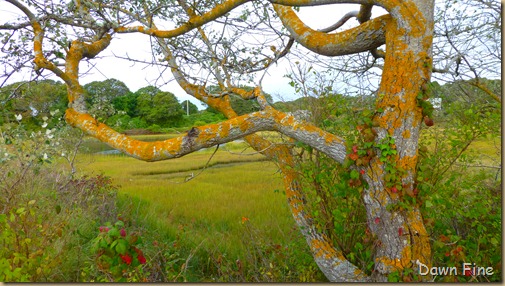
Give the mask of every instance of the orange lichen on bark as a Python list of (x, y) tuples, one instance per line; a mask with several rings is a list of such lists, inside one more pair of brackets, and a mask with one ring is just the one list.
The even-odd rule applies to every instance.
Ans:
[(274, 4), (274, 8), (284, 25), (290, 32), (297, 42), (310, 49), (320, 54), (332, 56), (343, 55), (365, 51), (378, 47), (385, 43), (384, 30), (391, 18), (388, 14), (366, 22), (357, 27), (338, 33), (330, 34), (314, 30), (303, 23), (296, 14), (291, 7)]
[(402, 134), (403, 138), (407, 139), (410, 138), (411, 134), (410, 135), (410, 130), (407, 129), (403, 131)]
[(199, 27), (216, 19), (224, 15), (239, 6), (252, 0), (227, 0), (219, 4), (218, 4), (209, 11), (201, 15), (197, 15), (193, 17), (190, 17), (188, 21), (184, 23), (180, 26), (174, 29), (170, 30), (161, 30), (154, 28), (147, 28), (142, 26), (128, 27), (121, 27), (115, 28), (115, 32), (119, 33), (123, 33), (138, 32), (154, 36), (161, 38), (170, 38), (174, 37), (179, 36), (190, 31), (195, 28)]
[(312, 238), (310, 242), (310, 246), (314, 253), (315, 257), (320, 257), (326, 259), (338, 258), (340, 260), (345, 260), (341, 252), (337, 251), (332, 245), (328, 243), (326, 239)]
[(407, 217), (408, 225), (411, 235), (411, 244), (410, 242), (412, 248), (411, 253), (413, 260), (418, 260), (431, 268), (431, 247), (429, 239), (429, 235), (427, 232), (423, 222), (422, 217), (418, 209), (409, 212)]
[(392, 272), (396, 270), (401, 270), (408, 267), (412, 266), (412, 257), (411, 246), (407, 245), (402, 249), (401, 253), (400, 258), (392, 258), (384, 256), (375, 258), (376, 263), (380, 263), (389, 268), (389, 272)]
[(404, 156), (397, 161), (397, 168), (400, 168), (404, 170), (411, 170), (415, 169), (418, 161), (418, 157), (416, 156)]

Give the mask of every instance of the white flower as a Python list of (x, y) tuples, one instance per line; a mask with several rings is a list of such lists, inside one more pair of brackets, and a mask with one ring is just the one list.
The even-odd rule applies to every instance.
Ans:
[(8, 157), (10, 155), (8, 153), (4, 153), (5, 157)]
[(44, 120), (42, 121), (47, 121), (48, 119), (47, 115), (46, 117), (45, 115), (42, 119)]
[(47, 129), (45, 133), (47, 134), (45, 135), (50, 135), (52, 131), (51, 129)]
[(16, 114), (18, 115), (15, 115), (16, 120), (18, 121), (22, 120), (22, 115), (20, 114)]
[(65, 157), (66, 154), (64, 152), (60, 154), (62, 155), (60, 156)]
[(46, 123), (48, 122), (44, 122), (42, 125), (43, 128), (46, 128), (48, 124)]
[(43, 158), (45, 160), (49, 159), (48, 158), (48, 157), (47, 153), (44, 153)]

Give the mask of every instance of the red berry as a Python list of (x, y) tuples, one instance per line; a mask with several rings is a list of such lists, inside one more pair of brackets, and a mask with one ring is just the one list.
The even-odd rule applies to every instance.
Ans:
[(397, 193), (398, 192), (398, 188), (397, 190), (396, 186), (394, 186), (391, 188), (391, 192), (393, 193)]
[(360, 170), (360, 174), (364, 175), (365, 174), (365, 170)]
[(123, 227), (120, 231), (120, 235), (123, 237), (127, 236), (126, 235), (126, 232), (124, 228)]
[(427, 126), (429, 127), (434, 125), (434, 122), (432, 118), (426, 116), (425, 118), (424, 116), (424, 121), (426, 125)]
[(352, 148), (353, 152), (356, 153), (357, 153), (358, 149), (358, 148), (355, 144)]
[(129, 255), (125, 254), (126, 255), (120, 255), (121, 259), (128, 265), (130, 265), (132, 261), (132, 259)]
[(374, 221), (376, 223), (374, 224), (379, 224), (380, 220), (377, 216)]

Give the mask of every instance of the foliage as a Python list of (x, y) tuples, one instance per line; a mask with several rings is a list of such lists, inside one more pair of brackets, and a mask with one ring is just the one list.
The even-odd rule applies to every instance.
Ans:
[[(104, 225), (99, 227), (99, 232), (96, 238), (92, 242), (91, 252), (97, 255), (96, 262), (99, 271), (103, 273), (103, 280), (109, 282), (137, 282), (141, 281), (145, 282), (145, 276), (142, 265), (146, 264), (146, 259), (142, 251), (138, 247), (142, 242), (141, 238), (139, 234), (126, 232), (124, 221), (119, 220), (113, 226), (109, 221)], [(94, 263), (91, 267), (93, 269)]]
[[(377, 242), (366, 225), (366, 212), (363, 206), (361, 193), (364, 171), (361, 167), (367, 167), (373, 154), (378, 154), (378, 159), (385, 162), (385, 185), (393, 193), (397, 193), (401, 199), (399, 204), (387, 206), (398, 209), (407, 209), (420, 205), (430, 236), (434, 238), (433, 247), (434, 252), (433, 267), (457, 267), (460, 275), (435, 277), (436, 281), (460, 282), (467, 281), (499, 281), (501, 274), (501, 254), (497, 250), (501, 248), (501, 222), (500, 162), (482, 157), (495, 153), (489, 158), (500, 158), (501, 150), (498, 146), (487, 152), (477, 152), (472, 146), (481, 140), (492, 141), (500, 136), (500, 104), (487, 98), (485, 94), (477, 89), (466, 91), (473, 101), (466, 101), (453, 92), (455, 83), (435, 86), (436, 97), (444, 96), (442, 110), (438, 110), (431, 115), (437, 123), (437, 127), (423, 129), (420, 147), (421, 160), (418, 166), (416, 185), (412, 193), (403, 193), (401, 180), (402, 171), (392, 159), (396, 153), (394, 138), (387, 136), (376, 142), (371, 118), (372, 112), (363, 107), (357, 99), (328, 94), (319, 90), (312, 91), (320, 97), (303, 97), (296, 102), (284, 103), (285, 110), (300, 109), (308, 110), (312, 120), (324, 129), (341, 133), (355, 140), (347, 143), (349, 147), (348, 160), (341, 166), (336, 164), (330, 159), (305, 144), (297, 143), (299, 161), (296, 169), (303, 177), (304, 188), (311, 214), (320, 230), (331, 238), (347, 259), (371, 275), (374, 263), (371, 256)], [(491, 276), (461, 275), (461, 266), (463, 262), (474, 263), (478, 266), (493, 267), (495, 273)], [(390, 281), (413, 281), (420, 278), (416, 269), (406, 269), (401, 272), (391, 272)], [(293, 80), (293, 85), (300, 91), (304, 89)]]
[(1, 175), (0, 180), (1, 204), (0, 215), (0, 281), (46, 281), (77, 281), (78, 274), (74, 271), (82, 266), (79, 261), (84, 258), (78, 250), (86, 246), (86, 228), (95, 222), (115, 215), (114, 189), (108, 179), (101, 176), (75, 178), (74, 158), (81, 141), (76, 130), (62, 127), (59, 113), (51, 111), (59, 124), (48, 130), (49, 123), (54, 119), (42, 118), (43, 124), (33, 131), (26, 130), (20, 114), (18, 122), (1, 125), (2, 155), (0, 162)]
[(153, 95), (146, 93), (141, 93), (137, 99), (137, 106), (138, 114), (144, 118), (149, 124), (157, 124), (163, 126), (175, 125), (181, 120), (184, 113), (176, 97), (172, 93), (160, 91)]
[(128, 94), (114, 98), (112, 101), (113, 105), (116, 110), (125, 112), (128, 116), (133, 117), (134, 117), (138, 116), (137, 111), (137, 99), (139, 94), (137, 93), (130, 93), (132, 92), (128, 93)]
[(0, 105), (2, 108), (2, 112), (0, 115), (0, 124), (12, 122), (15, 115), (22, 115), (22, 121), (26, 128), (35, 129), (43, 123), (41, 119), (45, 117), (52, 119), (48, 123), (51, 129), (61, 118), (64, 112), (60, 112), (59, 117), (52, 114), (55, 110), (64, 111), (68, 103), (66, 88), (62, 83), (50, 80), (44, 80), (36, 82), (17, 82), (0, 89)]
[[(312, 92), (322, 94), (318, 97), (303, 97), (297, 101), (286, 105), (287, 110), (294, 108), (308, 110), (312, 120), (324, 129), (344, 135), (348, 138), (354, 138), (362, 146), (358, 150), (357, 145), (353, 146), (346, 162), (342, 165), (336, 164), (332, 159), (304, 144), (298, 144), (298, 155), (297, 170), (303, 178), (303, 186), (311, 215), (314, 219), (319, 230), (330, 238), (348, 260), (370, 274), (374, 265), (372, 256), (375, 240), (366, 224), (367, 219), (362, 197), (362, 192), (365, 182), (361, 179), (362, 173), (355, 168), (358, 164), (367, 154), (362, 137), (357, 127), (366, 125), (364, 121), (367, 111), (362, 111), (364, 106), (358, 99), (331, 93), (314, 90)], [(369, 164), (363, 161), (363, 165)]]
[(100, 119), (105, 120), (109, 117), (113, 115), (117, 112), (115, 108), (114, 100), (121, 97), (125, 96), (131, 92), (123, 82), (115, 79), (108, 79), (103, 81), (94, 81), (83, 86), (86, 92), (86, 96), (85, 99), (91, 114)]
[(293, 237), (287, 244), (277, 243), (271, 240), (246, 217), (242, 217), (240, 223), (243, 227), (242, 232), (242, 240), (247, 247), (245, 256), (238, 259), (234, 260), (221, 253), (217, 253), (210, 255), (211, 262), (207, 271), (212, 274), (211, 281), (216, 282), (314, 282), (326, 281), (324, 277), (312, 260), (309, 256), (305, 255), (304, 250), (307, 246), (299, 243), (304, 241), (295, 227), (290, 230), (289, 235)]
[(439, 118), (442, 128), (426, 130), (420, 149), (422, 157), (417, 178), (419, 189), (424, 199), (423, 208), (428, 230), (434, 239), (434, 253), (433, 264), (438, 266), (457, 267), (459, 271), (463, 262), (474, 263), (478, 266), (493, 267), (495, 275), (489, 276), (465, 275), (440, 277), (436, 280), (452, 282), (475, 281), (485, 282), (490, 281), (500, 281), (502, 260), (500, 252), (502, 239), (501, 228), (502, 222), (501, 189), (501, 165), (498, 159), (502, 151), (500, 147), (492, 147), (488, 150), (471, 148), (482, 140), (493, 141), (500, 137), (501, 106), (496, 103), (476, 102), (463, 104), (459, 99), (445, 105), (443, 117)]
[(39, 213), (36, 200), (31, 200), (24, 205), (17, 207), (12, 207), (9, 213), (0, 213), (0, 281), (9, 282), (20, 282), (39, 281), (44, 277), (50, 276), (52, 269), (62, 262), (58, 255), (51, 247), (56, 239), (57, 241), (62, 235), (62, 230), (65, 225), (63, 221), (56, 225), (50, 225), (44, 221), (44, 217)]

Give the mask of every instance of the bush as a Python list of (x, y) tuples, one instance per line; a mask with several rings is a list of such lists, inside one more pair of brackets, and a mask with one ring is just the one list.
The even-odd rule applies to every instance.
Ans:
[(102, 176), (77, 176), (73, 163), (81, 138), (77, 131), (57, 125), (52, 129), (48, 129), (45, 123), (37, 130), (28, 132), (20, 122), (2, 126), (0, 172), (0, 280), (16, 282), (22, 281), (39, 282), (78, 281), (79, 273), (83, 261), (87, 260), (90, 255), (80, 250), (89, 248), (90, 237), (89, 232), (97, 222), (117, 216), (115, 203), (116, 191), (109, 178)]
[(95, 261), (88, 266), (83, 273), (83, 276), (90, 275), (85, 272), (98, 272), (96, 279), (102, 282), (146, 282), (148, 273), (144, 273), (142, 266), (147, 262), (143, 252), (137, 246), (142, 243), (141, 237), (138, 233), (126, 231), (124, 222), (120, 220), (113, 225), (108, 222), (104, 225), (99, 227), (99, 234), (93, 239), (91, 251), (96, 257)]

